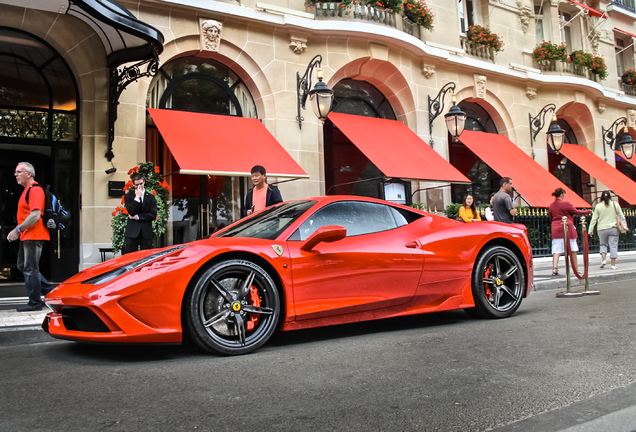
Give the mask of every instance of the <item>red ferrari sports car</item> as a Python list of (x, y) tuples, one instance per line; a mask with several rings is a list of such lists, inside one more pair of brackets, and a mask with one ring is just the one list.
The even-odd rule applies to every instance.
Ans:
[(285, 202), (232, 224), (209, 238), (185, 244), (127, 254), (80, 272), (55, 288), (44, 300), (52, 310), (45, 319), (42, 327), (55, 338), (92, 342), (135, 343), (179, 343), (187, 336), (207, 351), (224, 355), (247, 354), (265, 344), (276, 330), (292, 330), (462, 308), (481, 317), (502, 318), (511, 316), (530, 292), (533, 276), (531, 248), (524, 226), (485, 222), (467, 224), (382, 200), (350, 196), (325, 196)]

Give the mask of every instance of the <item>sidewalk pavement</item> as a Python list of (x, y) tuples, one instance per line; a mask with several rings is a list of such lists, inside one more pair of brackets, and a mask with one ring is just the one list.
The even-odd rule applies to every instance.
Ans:
[[(20, 293), (25, 293), (24, 284), (6, 283), (0, 283), (0, 331), (19, 330), (29, 328), (40, 327), (49, 310), (45, 307), (42, 311), (26, 312), (17, 312), (16, 307), (27, 304), (27, 297)], [(600, 268), (601, 259), (599, 254), (589, 255), (589, 282), (590, 290), (594, 290), (593, 285), (610, 281), (624, 281), (636, 278), (636, 251), (619, 252), (616, 270), (612, 270), (608, 262), (604, 269)], [(560, 258), (559, 267), (559, 275), (552, 276), (552, 256), (533, 259), (534, 271), (534, 286), (533, 291), (554, 290), (566, 291), (565, 265), (563, 257)], [(578, 280), (570, 268), (570, 288), (572, 292), (584, 290), (585, 280)], [(578, 268), (583, 270), (583, 257), (579, 254), (578, 261)]]

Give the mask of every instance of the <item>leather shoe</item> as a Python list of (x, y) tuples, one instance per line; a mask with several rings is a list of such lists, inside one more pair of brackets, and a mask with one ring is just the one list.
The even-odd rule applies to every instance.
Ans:
[(15, 310), (18, 312), (38, 311), (41, 311), (42, 309), (42, 305), (31, 305), (27, 304), (26, 306), (19, 307)]

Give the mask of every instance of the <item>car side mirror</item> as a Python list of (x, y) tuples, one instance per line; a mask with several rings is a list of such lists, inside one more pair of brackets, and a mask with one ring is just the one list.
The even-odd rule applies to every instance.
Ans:
[(301, 250), (306, 251), (310, 251), (318, 244), (322, 242), (334, 242), (342, 239), (346, 237), (347, 232), (346, 228), (341, 226), (331, 225), (321, 227), (314, 232), (306, 241), (301, 247)]

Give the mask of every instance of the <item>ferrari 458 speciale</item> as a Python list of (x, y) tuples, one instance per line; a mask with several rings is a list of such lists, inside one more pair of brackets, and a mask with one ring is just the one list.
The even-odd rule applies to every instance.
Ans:
[(285, 202), (238, 221), (208, 238), (185, 244), (130, 253), (84, 270), (62, 283), (46, 296), (45, 301), (51, 310), (42, 326), (53, 337), (77, 341), (121, 343), (180, 343), (186, 336), (211, 353), (235, 355), (248, 353), (264, 345), (276, 330), (284, 331), (457, 309), (482, 317), (503, 318), (511, 316), (530, 292), (533, 276), (531, 248), (524, 225), (489, 222), (464, 223), (382, 200), (350, 196), (326, 196)]

